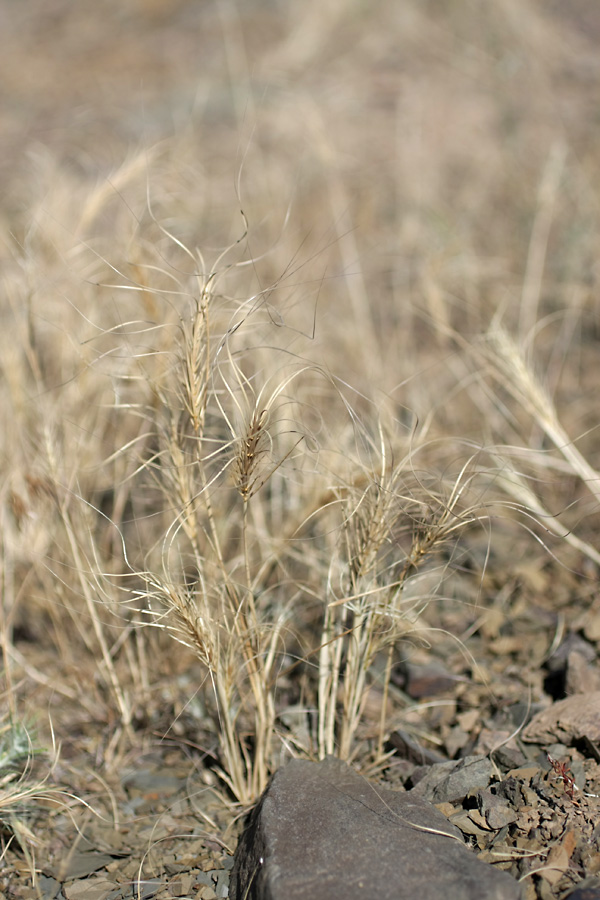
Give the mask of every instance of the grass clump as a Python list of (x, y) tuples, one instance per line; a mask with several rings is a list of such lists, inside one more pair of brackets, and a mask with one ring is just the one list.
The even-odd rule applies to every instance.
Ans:
[(68, 795), (64, 791), (49, 784), (55, 766), (58, 760), (58, 748), (54, 747), (49, 768), (44, 774), (39, 773), (34, 765), (35, 758), (45, 756), (45, 751), (33, 743), (29, 731), (22, 722), (7, 716), (0, 723), (0, 834), (2, 849), (0, 855), (0, 861), (13, 842), (17, 843), (26, 860), (31, 876), (35, 879), (35, 851), (43, 843), (36, 834), (35, 822), (39, 819), (42, 808), (65, 808)]
[[(316, 302), (297, 298), (297, 285), (321, 284), (302, 270), (311, 264), (296, 258), (268, 283), (273, 261), (253, 255), (245, 221), (243, 237), (209, 259), (167, 227), (147, 202), (121, 261), (78, 239), (55, 260), (59, 271), (69, 259), (80, 293), (70, 304), (69, 339), (50, 355), (44, 326), (31, 317), (24, 323), (20, 386), (37, 396), (36, 442), (21, 465), (23, 485), (44, 485), (44, 490), (23, 492), (15, 534), (41, 593), (52, 578), (61, 602), (47, 614), (64, 661), (79, 666), (84, 650), (94, 662), (93, 687), (81, 700), (88, 720), (107, 722), (101, 758), (110, 766), (155, 715), (158, 673), (195, 660), (211, 760), (236, 801), (252, 803), (286, 754), (299, 753), (317, 758), (334, 753), (346, 759), (381, 762), (394, 708), (390, 688), (393, 668), (408, 640), (423, 639), (424, 613), (434, 600), (443, 600), (450, 574), (471, 568), (476, 594), (484, 576), (493, 520), (521, 520), (539, 541), (568, 531), (535, 491), (532, 476), (514, 465), (516, 450), (496, 438), (495, 384), (501, 383), (507, 416), (531, 415), (583, 478), (590, 475), (559, 425), (512, 340), (496, 323), (484, 340), (460, 338), (447, 321), (431, 325), (452, 362), (457, 392), (490, 415), (485, 445), (450, 427), (452, 393), (421, 419), (398, 400), (399, 389), (370, 396), (334, 372), (338, 357), (320, 345)], [(472, 529), (479, 529), (488, 548), (476, 566), (469, 559)], [(44, 517), (45, 542), (36, 556), (25, 533)], [(191, 653), (179, 660), (164, 637), (175, 639)], [(99, 217), (111, 194), (98, 189), (94, 215)], [(116, 182), (124, 185), (141, 167), (129, 165)], [(19, 598), (15, 598), (7, 620), (18, 622)], [(74, 694), (65, 683), (57, 688), (70, 703)], [(29, 670), (43, 684), (41, 671)]]
[[(116, 336), (125, 338), (120, 358), (121, 402), (112, 406), (114, 433), (135, 435), (110, 453), (109, 463), (126, 460), (124, 481), (132, 517), (120, 522), (87, 503), (87, 550), (77, 546), (70, 512), (63, 508), (62, 519), (78, 572), (86, 572), (80, 591), (102, 647), (105, 677), (118, 702), (124, 733), (132, 726), (132, 700), (120, 686), (106, 629), (112, 626), (91, 595), (94, 582), (110, 615), (129, 619), (128, 630), (146, 624), (167, 633), (191, 650), (202, 667), (204, 694), (218, 744), (215, 754), (219, 774), (237, 800), (246, 805), (258, 796), (283, 756), (296, 752), (318, 757), (333, 753), (350, 760), (361, 753), (360, 727), (370, 694), (380, 696), (380, 712), (372, 755), (381, 761), (388, 729), (389, 685), (396, 651), (418, 627), (420, 615), (451, 573), (461, 531), (490, 521), (491, 510), (502, 506), (492, 490), (497, 464), (482, 467), (484, 452), (464, 440), (430, 438), (431, 421), (401, 423), (390, 397), (376, 404), (355, 392), (309, 355), (311, 335), (301, 336), (287, 324), (285, 302), (278, 304), (276, 289), (261, 290), (240, 301), (231, 290), (243, 288), (248, 259), (239, 259), (241, 240), (209, 263), (154, 220), (162, 266), (143, 261), (126, 280), (108, 285), (150, 316), (136, 319), (132, 303), (127, 325), (104, 327), (98, 338), (103, 361), (118, 354), (109, 344)], [(297, 729), (283, 724), (287, 707), (294, 706), (302, 723)], [(114, 534), (111, 541), (96, 539), (99, 523)], [(140, 334), (155, 343), (134, 346)], [(291, 685), (287, 674), (296, 669), (300, 676)], [(103, 542), (114, 554), (103, 558)]]
[[(420, 633), (422, 615), (435, 597), (443, 597), (448, 576), (469, 556), (469, 531), (482, 528), (487, 542), (492, 519), (522, 517), (531, 529), (545, 533), (543, 503), (528, 494), (507, 450), (490, 436), (488, 448), (438, 426), (435, 411), (421, 421), (389, 393), (374, 400), (335, 374), (314, 328), (298, 329), (300, 305), (287, 283), (303, 270), (301, 260), (288, 265), (267, 289), (247, 233), (211, 260), (170, 231), (148, 205), (135, 230), (127, 260), (109, 259), (89, 245), (64, 252), (87, 275), (75, 307), (80, 320), (67, 354), (46, 360), (46, 337), (38, 326), (25, 332), (30, 370), (23, 378), (44, 400), (39, 405), (36, 483), (49, 485), (43, 494), (55, 539), (50, 568), (60, 588), (71, 632), (97, 661), (96, 690), (83, 700), (87, 715), (113, 722), (103, 753), (107, 763), (133, 740), (137, 723), (150, 720), (156, 670), (172, 658), (162, 635), (173, 637), (196, 657), (204, 706), (216, 744), (209, 749), (222, 780), (240, 803), (252, 803), (287, 753), (382, 761), (391, 714), (390, 681), (400, 648)], [(484, 372), (503, 374), (519, 403), (526, 397), (522, 369), (509, 362), (506, 338), (460, 348), (465, 360), (482, 353), (475, 385), (490, 397)], [(378, 710), (370, 741), (363, 742), (365, 712), (372, 700)], [(53, 408), (51, 384), (61, 383), (60, 410)], [(67, 431), (70, 414), (79, 423), (76, 441)], [(35, 561), (40, 580), (49, 569)], [(294, 708), (297, 722), (291, 726), (287, 709)], [(482, 579), (485, 559), (473, 575)], [(446, 327), (444, 342), (457, 340)], [(65, 634), (58, 615), (54, 631)]]

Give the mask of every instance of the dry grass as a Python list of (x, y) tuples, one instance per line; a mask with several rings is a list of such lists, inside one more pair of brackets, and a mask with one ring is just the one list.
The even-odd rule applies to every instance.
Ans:
[[(59, 758), (59, 749), (55, 744), (50, 755), (35, 746), (23, 722), (7, 715), (0, 723), (0, 865), (13, 844), (17, 845), (23, 854), (30, 875), (34, 880), (36, 871), (36, 850), (43, 845), (43, 841), (36, 833), (36, 822), (42, 809), (47, 816), (50, 811), (68, 811), (70, 807), (79, 802), (78, 798), (52, 783), (54, 770)], [(36, 765), (35, 756), (44, 756), (47, 766)]]
[[(533, 2), (381, 4), (371, 8), (327, 3), (272, 13), (273, 32), (263, 46), (260, 24), (223, 1), (218, 20), (203, 12), (204, 41), (224, 51), (169, 139), (126, 154), (123, 141), (100, 148), (77, 167), (60, 150), (37, 147), (11, 188), (3, 225), (2, 384), (4, 478), (2, 483), (3, 649), (5, 686), (13, 700), (34, 684), (43, 706), (54, 693), (102, 733), (101, 764), (115, 766), (157, 714), (160, 693), (185, 665), (197, 675), (219, 774), (237, 801), (251, 803), (287, 753), (382, 759), (392, 704), (388, 682), (397, 649), (418, 630), (422, 612), (469, 554), (471, 533), (482, 528), (491, 547), (495, 528), (519, 528), (519, 554), (539, 542), (576, 567), (585, 556), (597, 566), (598, 468), (593, 366), (597, 353), (597, 129), (587, 114), (599, 68), (585, 36)], [(373, 740), (363, 741), (360, 726), (372, 698), (379, 704)], [(188, 53), (176, 11), (165, 8), (166, 20)], [(150, 79), (153, 103), (162, 89)], [(481, 581), (485, 559), (472, 574)]]

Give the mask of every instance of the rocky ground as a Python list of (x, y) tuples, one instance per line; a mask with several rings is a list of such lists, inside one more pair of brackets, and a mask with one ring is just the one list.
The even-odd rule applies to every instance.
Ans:
[[(599, 608), (592, 582), (554, 567), (541, 556), (530, 572), (516, 572), (503, 605), (477, 611), (448, 603), (446, 612), (438, 606), (436, 618), (443, 629), (432, 647), (408, 647), (395, 675), (398, 709), (387, 747), (388, 757), (377, 771), (362, 770), (373, 784), (402, 792), (409, 791), (433, 804), (460, 832), (466, 845), (482, 861), (517, 878), (527, 900), (574, 897), (593, 898), (600, 889), (600, 765)], [(39, 841), (35, 864), (40, 876), (37, 890), (29, 882), (27, 860), (14, 844), (4, 851), (1, 876), (6, 900), (46, 898), (197, 897), (226, 897), (233, 856), (243, 824), (242, 811), (226, 801), (202, 745), (210, 746), (211, 736), (191, 714), (182, 715), (176, 734), (147, 739), (146, 750), (132, 752), (111, 776), (94, 771), (93, 747), (101, 751), (90, 727), (67, 743), (51, 779), (84, 798), (87, 806), (71, 803), (69, 812), (52, 809), (35, 817), (34, 831)], [(301, 791), (292, 810), (299, 827), (307, 827)], [(450, 623), (454, 633), (470, 631), (467, 654), (449, 633)], [(422, 872), (423, 885), (433, 876), (429, 869)]]

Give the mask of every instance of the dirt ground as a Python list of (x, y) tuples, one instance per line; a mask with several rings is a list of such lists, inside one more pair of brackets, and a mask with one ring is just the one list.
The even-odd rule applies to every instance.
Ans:
[[(295, 334), (310, 335), (315, 358), (356, 388), (357, 405), (370, 392), (399, 395), (398, 410), (411, 409), (421, 423), (436, 414), (432, 443), (448, 430), (467, 441), (531, 447), (551, 459), (549, 436), (500, 390), (488, 416), (483, 385), (475, 401), (463, 399), (477, 377), (454, 348), (478, 337), (500, 310), (520, 333), (536, 333), (529, 346), (568, 434), (589, 465), (587, 482), (563, 462), (526, 474), (544, 499), (547, 527), (514, 527), (511, 517), (469, 533), (461, 550), (447, 549), (454, 576), (422, 609), (395, 650), (386, 728), (386, 759), (374, 765), (383, 699), (375, 684), (365, 704), (354, 762), (366, 774), (401, 789), (416, 783), (423, 752), (449, 760), (477, 754), (491, 758), (504, 793), (495, 819), (474, 795), (439, 804), (481, 858), (522, 880), (525, 900), (562, 900), (581, 884), (600, 893), (600, 599), (598, 595), (598, 492), (587, 490), (600, 464), (597, 436), (600, 125), (598, 113), (600, 14), (594, 2), (447, 2), (405, 0), (399, 3), (151, 0), (104, 0), (91, 4), (54, 0), (21, 0), (0, 8), (0, 217), (4, 291), (0, 312), (8, 338), (2, 367), (7, 393), (2, 456), (3, 674), (4, 735), (17, 710), (32, 737), (34, 753), (21, 777), (44, 782), (23, 812), (27, 830), (18, 841), (12, 818), (1, 816), (0, 900), (119, 900), (126, 897), (224, 898), (243, 812), (218, 777), (219, 743), (202, 694), (207, 674), (192, 652), (159, 634), (136, 640), (132, 626), (113, 628), (106, 656), (98, 650), (89, 614), (77, 627), (68, 564), (59, 559), (45, 515), (55, 499), (36, 466), (35, 412), (28, 412), (33, 390), (13, 386), (11, 346), (33, 321), (43, 378), (54, 385), (42, 398), (49, 408), (86, 373), (52, 350), (53, 344), (81, 343), (88, 310), (68, 320), (60, 303), (77, 308), (77, 284), (97, 278), (76, 245), (111, 263), (112, 212), (94, 208), (107, 184), (116, 217), (131, 218), (130, 244), (118, 250), (136, 265), (135, 239), (150, 198), (171, 231), (201, 246), (216, 247), (239, 237), (241, 208), (254, 230), (255, 278), (262, 284), (277, 282), (297, 255), (321, 267), (298, 276), (289, 294)], [(79, 492), (114, 521), (118, 492), (82, 449)], [(292, 666), (282, 683), (278, 713), (298, 742), (309, 725), (286, 722), (309, 691), (306, 670)], [(111, 688), (108, 655), (133, 713), (126, 727)], [(123, 531), (152, 508), (122, 499)], [(78, 448), (79, 411), (75, 400), (66, 417)], [(111, 456), (109, 424), (98, 455)], [(568, 697), (581, 702), (569, 709), (552, 706)]]
[[(427, 631), (427, 646), (404, 645), (394, 678), (395, 713), (390, 724), (389, 758), (369, 775), (394, 789), (410, 788), (423, 773), (422, 762), (463, 757), (491, 758), (496, 769), (492, 784), (501, 784), (503, 793), (491, 805), (492, 812), (478, 804), (476, 791), (438, 806), (463, 832), (466, 840), (483, 859), (523, 880), (526, 898), (564, 897), (581, 884), (595, 889), (600, 867), (600, 752), (599, 598), (591, 581), (555, 565), (542, 550), (528, 567), (516, 566), (485, 587), (491, 598), (501, 591), (504, 599), (474, 610), (453, 600), (437, 606), (434, 616), (436, 632)], [(241, 821), (241, 810), (226, 799), (214, 771), (215, 739), (192, 706), (182, 709), (175, 723), (155, 709), (152, 723), (140, 723), (135, 745), (106, 764), (102, 757), (110, 743), (110, 726), (102, 728), (65, 699), (60, 720), (63, 747), (50, 781), (85, 799), (85, 805), (72, 801), (63, 809), (50, 800), (37, 803), (31, 824), (39, 844), (35, 851), (37, 886), (32, 887), (28, 860), (13, 843), (4, 853), (2, 875), (6, 898), (51, 898), (189, 897), (208, 898), (224, 896)], [(581, 702), (532, 732), (522, 726), (535, 714), (554, 709), (552, 701), (566, 696)], [(362, 734), (365, 749), (375, 743), (378, 713), (376, 698), (365, 719)], [(171, 672), (162, 685), (163, 696), (178, 694)], [(192, 659), (182, 662), (186, 685), (195, 678)], [(469, 633), (468, 654), (455, 637)], [(43, 672), (44, 664), (29, 647), (30, 657)], [(34, 763), (44, 771), (45, 759)]]

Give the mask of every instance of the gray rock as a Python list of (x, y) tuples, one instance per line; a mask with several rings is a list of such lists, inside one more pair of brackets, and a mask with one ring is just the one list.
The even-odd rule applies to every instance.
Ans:
[(519, 817), (518, 812), (507, 803), (503, 794), (499, 794), (488, 789), (478, 791), (477, 796), (477, 802), (479, 811), (484, 817), (487, 824), (490, 829), (498, 831), (504, 827), (517, 821)]
[(567, 900), (600, 900), (600, 882), (597, 877), (591, 877), (580, 884), (575, 891), (568, 895)]
[(576, 694), (556, 702), (533, 717), (521, 734), (521, 740), (528, 742), (542, 744), (558, 742), (569, 745), (574, 741), (586, 738), (593, 742), (600, 742), (600, 690), (584, 694)]
[(432, 661), (424, 665), (420, 665), (407, 662), (400, 666), (392, 678), (393, 682), (399, 686), (413, 699), (422, 699), (440, 694), (455, 688), (457, 683), (465, 680), (464, 678), (454, 675), (448, 671), (441, 662)]
[(527, 759), (525, 755), (519, 747), (502, 746), (493, 750), (492, 757), (494, 763), (501, 769), (508, 772), (526, 764)]
[(391, 733), (389, 741), (395, 749), (396, 755), (400, 758), (413, 762), (419, 765), (427, 766), (446, 761), (439, 753), (425, 748), (419, 744), (406, 732), (400, 729)]
[(486, 788), (489, 784), (493, 773), (493, 765), (488, 757), (480, 756), (468, 756), (456, 761), (449, 761), (431, 766), (426, 770), (424, 775), (412, 789), (411, 794), (422, 797), (434, 803), (461, 801), (471, 792)]
[(427, 900), (518, 900), (521, 889), (512, 877), (478, 860), (465, 846), (459, 832), (444, 816), (423, 798), (372, 785), (341, 761), (329, 758), (319, 763), (293, 759), (275, 774), (253, 812), (237, 849), (230, 884), (231, 900), (402, 900), (406, 898)]

